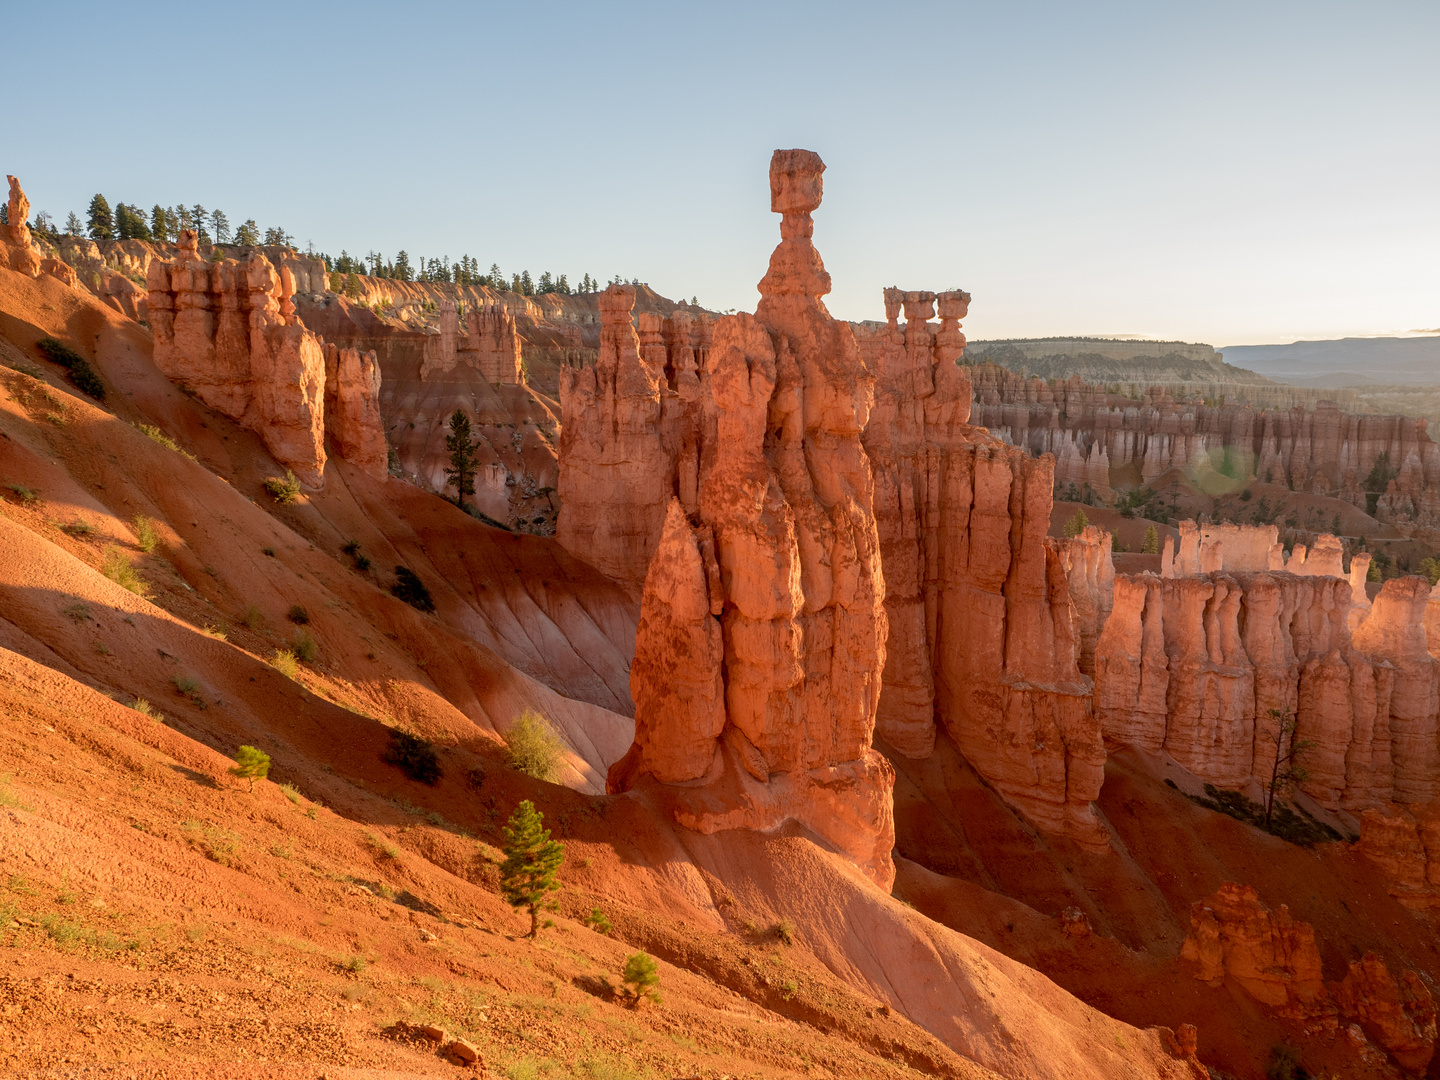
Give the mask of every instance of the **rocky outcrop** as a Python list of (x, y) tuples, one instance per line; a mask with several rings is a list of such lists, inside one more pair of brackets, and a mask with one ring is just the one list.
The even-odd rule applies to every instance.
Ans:
[(6, 210), (7, 223), (3, 228), (4, 234), (3, 238), (8, 247), (8, 268), (35, 278), (41, 273), (41, 256), (36, 246), (28, 223), (30, 204), (16, 176), (8, 176), (9, 190)]
[[(686, 411), (659, 360), (664, 354), (679, 386), (687, 364), (670, 365), (662, 327), (646, 324), (638, 337), (628, 323), (633, 294), (614, 287), (595, 377), (583, 369), (562, 383), (562, 394), (614, 417), (625, 407), (652, 417), (650, 454), (674, 454), (673, 483), (645, 585), (632, 676), (637, 741), (608, 776), (612, 793), (647, 784), (688, 785), (663, 789), (678, 821), (703, 833), (738, 827), (768, 829), (793, 818), (842, 852), (884, 889), (893, 882), (892, 768), (870, 745), (884, 661), (886, 625), (870, 466), (860, 439), (872, 404), (872, 385), (849, 326), (830, 317), (821, 300), (831, 284), (813, 244), (811, 213), (820, 203), (822, 162), (808, 151), (777, 151), (771, 165), (772, 209), (782, 216), (782, 240), (772, 256), (756, 314), (717, 319), (702, 381), (685, 379), (684, 393), (703, 393), (702, 408)], [(625, 538), (640, 557), (643, 542), (634, 531)], [(657, 424), (661, 415), (675, 418), (674, 429)], [(652, 434), (677, 435), (667, 447)], [(612, 421), (601, 430), (618, 434), (622, 425)]]
[(975, 419), (1007, 442), (1037, 454), (1056, 454), (1058, 484), (1089, 485), (1101, 495), (1113, 477), (1150, 483), (1174, 468), (1191, 473), (1287, 484), (1295, 491), (1327, 494), (1349, 502), (1385, 521), (1440, 528), (1440, 447), (1429, 438), (1424, 418), (1344, 413), (1331, 401), (1258, 411), (1245, 404), (1208, 404), (1203, 399), (1179, 400), (1159, 386), (1142, 387), (1137, 397), (1113, 392), (1075, 376), (1048, 382), (987, 364), (974, 367)]
[(1180, 953), (1196, 977), (1217, 988), (1229, 977), (1249, 995), (1286, 1017), (1332, 1032), (1339, 1028), (1340, 1018), (1360, 1024), (1365, 1034), (1405, 1069), (1422, 1074), (1433, 1056), (1436, 1037), (1436, 1008), (1430, 991), (1415, 971), (1404, 969), (1398, 979), (1374, 952), (1349, 965), (1347, 976), (1339, 982), (1327, 984), (1322, 979), (1321, 958), (1312, 926), (1293, 920), (1285, 904), (1273, 911), (1261, 903), (1255, 888), (1226, 882), (1212, 896), (1191, 906), (1191, 928)]
[(1330, 987), (1336, 1004), (1342, 1016), (1359, 1023), (1369, 1039), (1382, 1048), (1403, 1068), (1417, 1074), (1423, 1074), (1433, 1057), (1437, 1032), (1435, 1003), (1429, 990), (1416, 972), (1406, 969), (1396, 978), (1379, 956), (1367, 952), (1361, 960), (1350, 964), (1346, 978)]
[[(1193, 576), (1220, 571), (1260, 571), (1285, 569), (1283, 546), (1278, 540), (1278, 528), (1272, 525), (1262, 526), (1224, 524), (1198, 524), (1192, 520), (1178, 523), (1179, 543), (1167, 535), (1161, 561), (1161, 577)], [(1304, 558), (1304, 549), (1300, 548), (1302, 562)]]
[(388, 467), (388, 450), (379, 404), (381, 377), (376, 353), (372, 350), (363, 353), (353, 348), (340, 348), (328, 343), (325, 347), (326, 366), (324, 426), (338, 455), (378, 479), (385, 479)]
[(208, 264), (199, 257), (195, 231), (182, 232), (179, 257), (172, 262), (152, 260), (147, 273), (149, 317), (155, 340), (154, 362), (170, 378), (187, 386), (201, 401), (257, 432), (277, 460), (313, 488), (322, 485), (325, 461), (324, 430), (325, 357), (320, 340), (299, 322), (293, 307), (294, 278), (257, 252), (243, 262), (228, 259)]
[[(970, 425), (968, 372), (956, 363), (966, 344), (958, 324), (968, 309), (968, 294), (889, 291), (885, 293), (888, 326), (862, 335), (862, 351), (879, 377), (876, 406), (864, 438), (874, 469), (890, 631), (877, 730), (890, 745), (908, 757), (925, 757), (933, 750), (937, 719), (979, 774), (1034, 824), (1100, 850), (1109, 844), (1090, 807), (1103, 779), (1104, 749), (1091, 700), (1092, 682), (1078, 667), (1087, 650), (1075, 598), (1085, 609), (1091, 648), (1110, 601), (1109, 537), (1098, 529), (1071, 543), (1047, 539), (1054, 483), (1052, 457), (1033, 458)], [(941, 324), (930, 323), (938, 299)], [(897, 320), (902, 307), (907, 320), (902, 330)]]
[(1440, 804), (1431, 803), (1406, 809), (1397, 807), (1368, 809), (1360, 815), (1361, 837), (1357, 848), (1379, 871), (1390, 893), (1404, 905), (1416, 910), (1440, 909)]
[(1194, 965), (1194, 977), (1218, 987), (1229, 976), (1253, 998), (1289, 1017), (1303, 1019), (1322, 1014), (1328, 1002), (1322, 975), (1321, 957), (1311, 925), (1293, 920), (1284, 904), (1274, 912), (1262, 904), (1254, 887), (1225, 882), (1212, 896), (1191, 906), (1191, 928), (1182, 946), (1181, 958)]

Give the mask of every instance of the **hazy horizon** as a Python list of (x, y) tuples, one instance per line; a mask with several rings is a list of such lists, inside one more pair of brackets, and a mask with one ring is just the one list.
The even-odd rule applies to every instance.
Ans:
[(883, 318), (882, 287), (970, 290), (969, 337), (1131, 336), (1237, 345), (1399, 334), (1440, 325), (1440, 147), (1428, 137), (1440, 108), (1440, 68), (1428, 53), (1440, 27), (1440, 8), (1416, 3), (1152, 6), (1140, 4), (912, 5), (899, 15), (859, 4), (549, 5), (538, 11), (511, 5), (253, 5), (234, 23), (221, 10), (161, 3), (127, 7), (61, 3), (8, 16), (31, 44), (9, 57), (10, 131), (0, 164), (59, 225), (99, 190), (113, 203), (200, 204), (285, 229), (317, 251), (475, 257), (483, 267), (637, 279), (715, 309), (753, 309), (779, 220), (769, 212), (766, 167), (775, 147), (816, 149), (827, 163), (825, 203), (816, 214), (816, 243), (835, 281), (830, 310), (847, 319)]

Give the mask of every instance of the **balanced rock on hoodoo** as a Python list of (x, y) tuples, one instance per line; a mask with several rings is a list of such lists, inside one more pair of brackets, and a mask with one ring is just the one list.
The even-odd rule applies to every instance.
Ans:
[[(879, 734), (905, 757), (922, 758), (933, 753), (938, 721), (977, 772), (1009, 803), (1039, 827), (1102, 851), (1109, 842), (1091, 807), (1103, 780), (1104, 748), (1091, 700), (1092, 682), (1079, 666), (1086, 638), (1091, 649), (1107, 610), (1111, 571), (1107, 535), (1098, 530), (1063, 545), (1047, 537), (1055, 485), (1053, 457), (1034, 458), (969, 424), (971, 391), (967, 372), (956, 364), (966, 345), (959, 321), (968, 313), (969, 294), (885, 290), (887, 326), (860, 334), (861, 354), (878, 377), (876, 404), (863, 438), (873, 467), (890, 633), (878, 719)], [(1088, 636), (1077, 616), (1075, 596), (1086, 606)]]
[(8, 249), (8, 268), (31, 277), (37, 277), (41, 271), (41, 256), (35, 245), (28, 223), (30, 204), (16, 176), (8, 176), (9, 192), (6, 210), (8, 223), (0, 229)]
[[(636, 743), (608, 775), (612, 793), (649, 783), (694, 785), (662, 789), (680, 823), (705, 833), (731, 828), (769, 829), (793, 818), (841, 851), (885, 889), (893, 882), (892, 768), (871, 746), (885, 650), (886, 622), (870, 468), (860, 437), (872, 404), (872, 384), (848, 324), (833, 320), (821, 302), (830, 282), (812, 242), (811, 212), (820, 205), (823, 162), (809, 151), (776, 151), (771, 164), (772, 210), (782, 214), (782, 241), (772, 256), (757, 313), (717, 319), (703, 372), (681, 390), (699, 406), (678, 411), (669, 450), (657, 448), (658, 460), (674, 460), (670, 501), (645, 583), (631, 684), (636, 706)], [(650, 401), (662, 378), (680, 388), (684, 372), (659, 373), (626, 350), (632, 401)], [(625, 372), (601, 373), (621, 387)]]

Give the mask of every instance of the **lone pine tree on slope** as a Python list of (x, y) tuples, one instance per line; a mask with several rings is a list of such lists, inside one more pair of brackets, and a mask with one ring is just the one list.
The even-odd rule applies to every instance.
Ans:
[(520, 803), (505, 826), (503, 850), (507, 857), (501, 868), (501, 890), (504, 897), (514, 908), (527, 910), (532, 921), (528, 937), (536, 938), (539, 927), (539, 911), (544, 905), (547, 894), (560, 888), (555, 876), (564, 858), (563, 844), (550, 839), (550, 832), (542, 828), (543, 816), (528, 799)]

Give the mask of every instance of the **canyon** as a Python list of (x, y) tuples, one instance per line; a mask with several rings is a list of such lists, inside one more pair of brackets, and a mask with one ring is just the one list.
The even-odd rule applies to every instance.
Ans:
[[(799, 1053), (833, 1076), (1259, 1077), (1274, 1046), (1295, 1042), (1311, 1068), (1386, 1079), (1434, 1068), (1440, 683), (1429, 584), (1401, 575), (1367, 590), (1371, 555), (1329, 532), (1286, 544), (1278, 526), (1181, 521), (1154, 554), (1116, 553), (1113, 533), (1094, 524), (1053, 537), (1057, 487), (1076, 483), (1105, 499), (1173, 474), (1194, 485), (1275, 477), (1417, 537), (1430, 528), (1433, 452), (1420, 421), (1179, 402), (1158, 388), (1138, 401), (1072, 380), (1050, 384), (967, 362), (968, 292), (885, 289), (883, 321), (846, 323), (825, 308), (832, 282), (813, 240), (826, 166), (812, 151), (779, 150), (768, 180), (780, 232), (753, 313), (712, 314), (623, 283), (586, 296), (521, 297), (480, 288), (362, 279), (360, 296), (336, 294), (322, 264), (292, 251), (67, 240), (47, 256), (13, 177), (0, 287), (0, 478), (8, 492), (0, 519), (0, 701), (23, 737), (4, 743), (7, 869), (58, 896), (79, 888), (116, 927), (184, 923), (188, 945), (133, 930), (144, 971), (184, 962), (223, 994), (236, 993), (225, 955), (263, 937), (255, 968), (289, 1042), (231, 1032), (224, 1054), (428, 1072), (448, 1066), (381, 1024), (418, 985), (497, 1069), (538, 1045), (565, 1054), (567, 1025), (608, 1046), (601, 1020), (633, 1025), (625, 1051), (657, 1067), (799, 1075)], [(495, 889), (502, 814), (524, 797), (543, 809), (569, 851), (551, 948), (525, 944)], [(0, 1032), (0, 1061), (30, 1067), (43, 1039), (68, 1040), (80, 1014), (31, 1006), (74, 961), (45, 929), (65, 912), (11, 882), (0, 947), (31, 949), (45, 973), (0, 969), (25, 1018)], [(178, 1075), (204, 1048), (133, 1018), (125, 976), (95, 931), (83, 946), (106, 1026)], [(634, 947), (656, 954), (678, 1003), (622, 1012), (600, 981)], [(1278, 756), (1302, 745), (1306, 771), (1277, 792), (1283, 811), (1330, 833), (1294, 843), (1222, 808), (1267, 798)], [(482, 464), (469, 514), (445, 498), (443, 439), (456, 408), (472, 420)], [(506, 739), (527, 709), (547, 717), (564, 744), (553, 784), (513, 769)], [(101, 402), (81, 395), (38, 342), (67, 339), (114, 391)], [(227, 789), (229, 757), (242, 742), (270, 747), (279, 784)], [(424, 739), (444, 766), (432, 785), (385, 764), (397, 732)], [(310, 634), (320, 653), (286, 676), (275, 657)], [(434, 595), (428, 612), (399, 598), (404, 568)], [(326, 1017), (323, 1038), (310, 1038), (297, 993)], [(1381, 493), (1362, 488), (1383, 458), (1399, 465)], [(289, 469), (301, 488), (283, 503), (265, 485)], [(545, 995), (564, 1024), (534, 1024)]]

